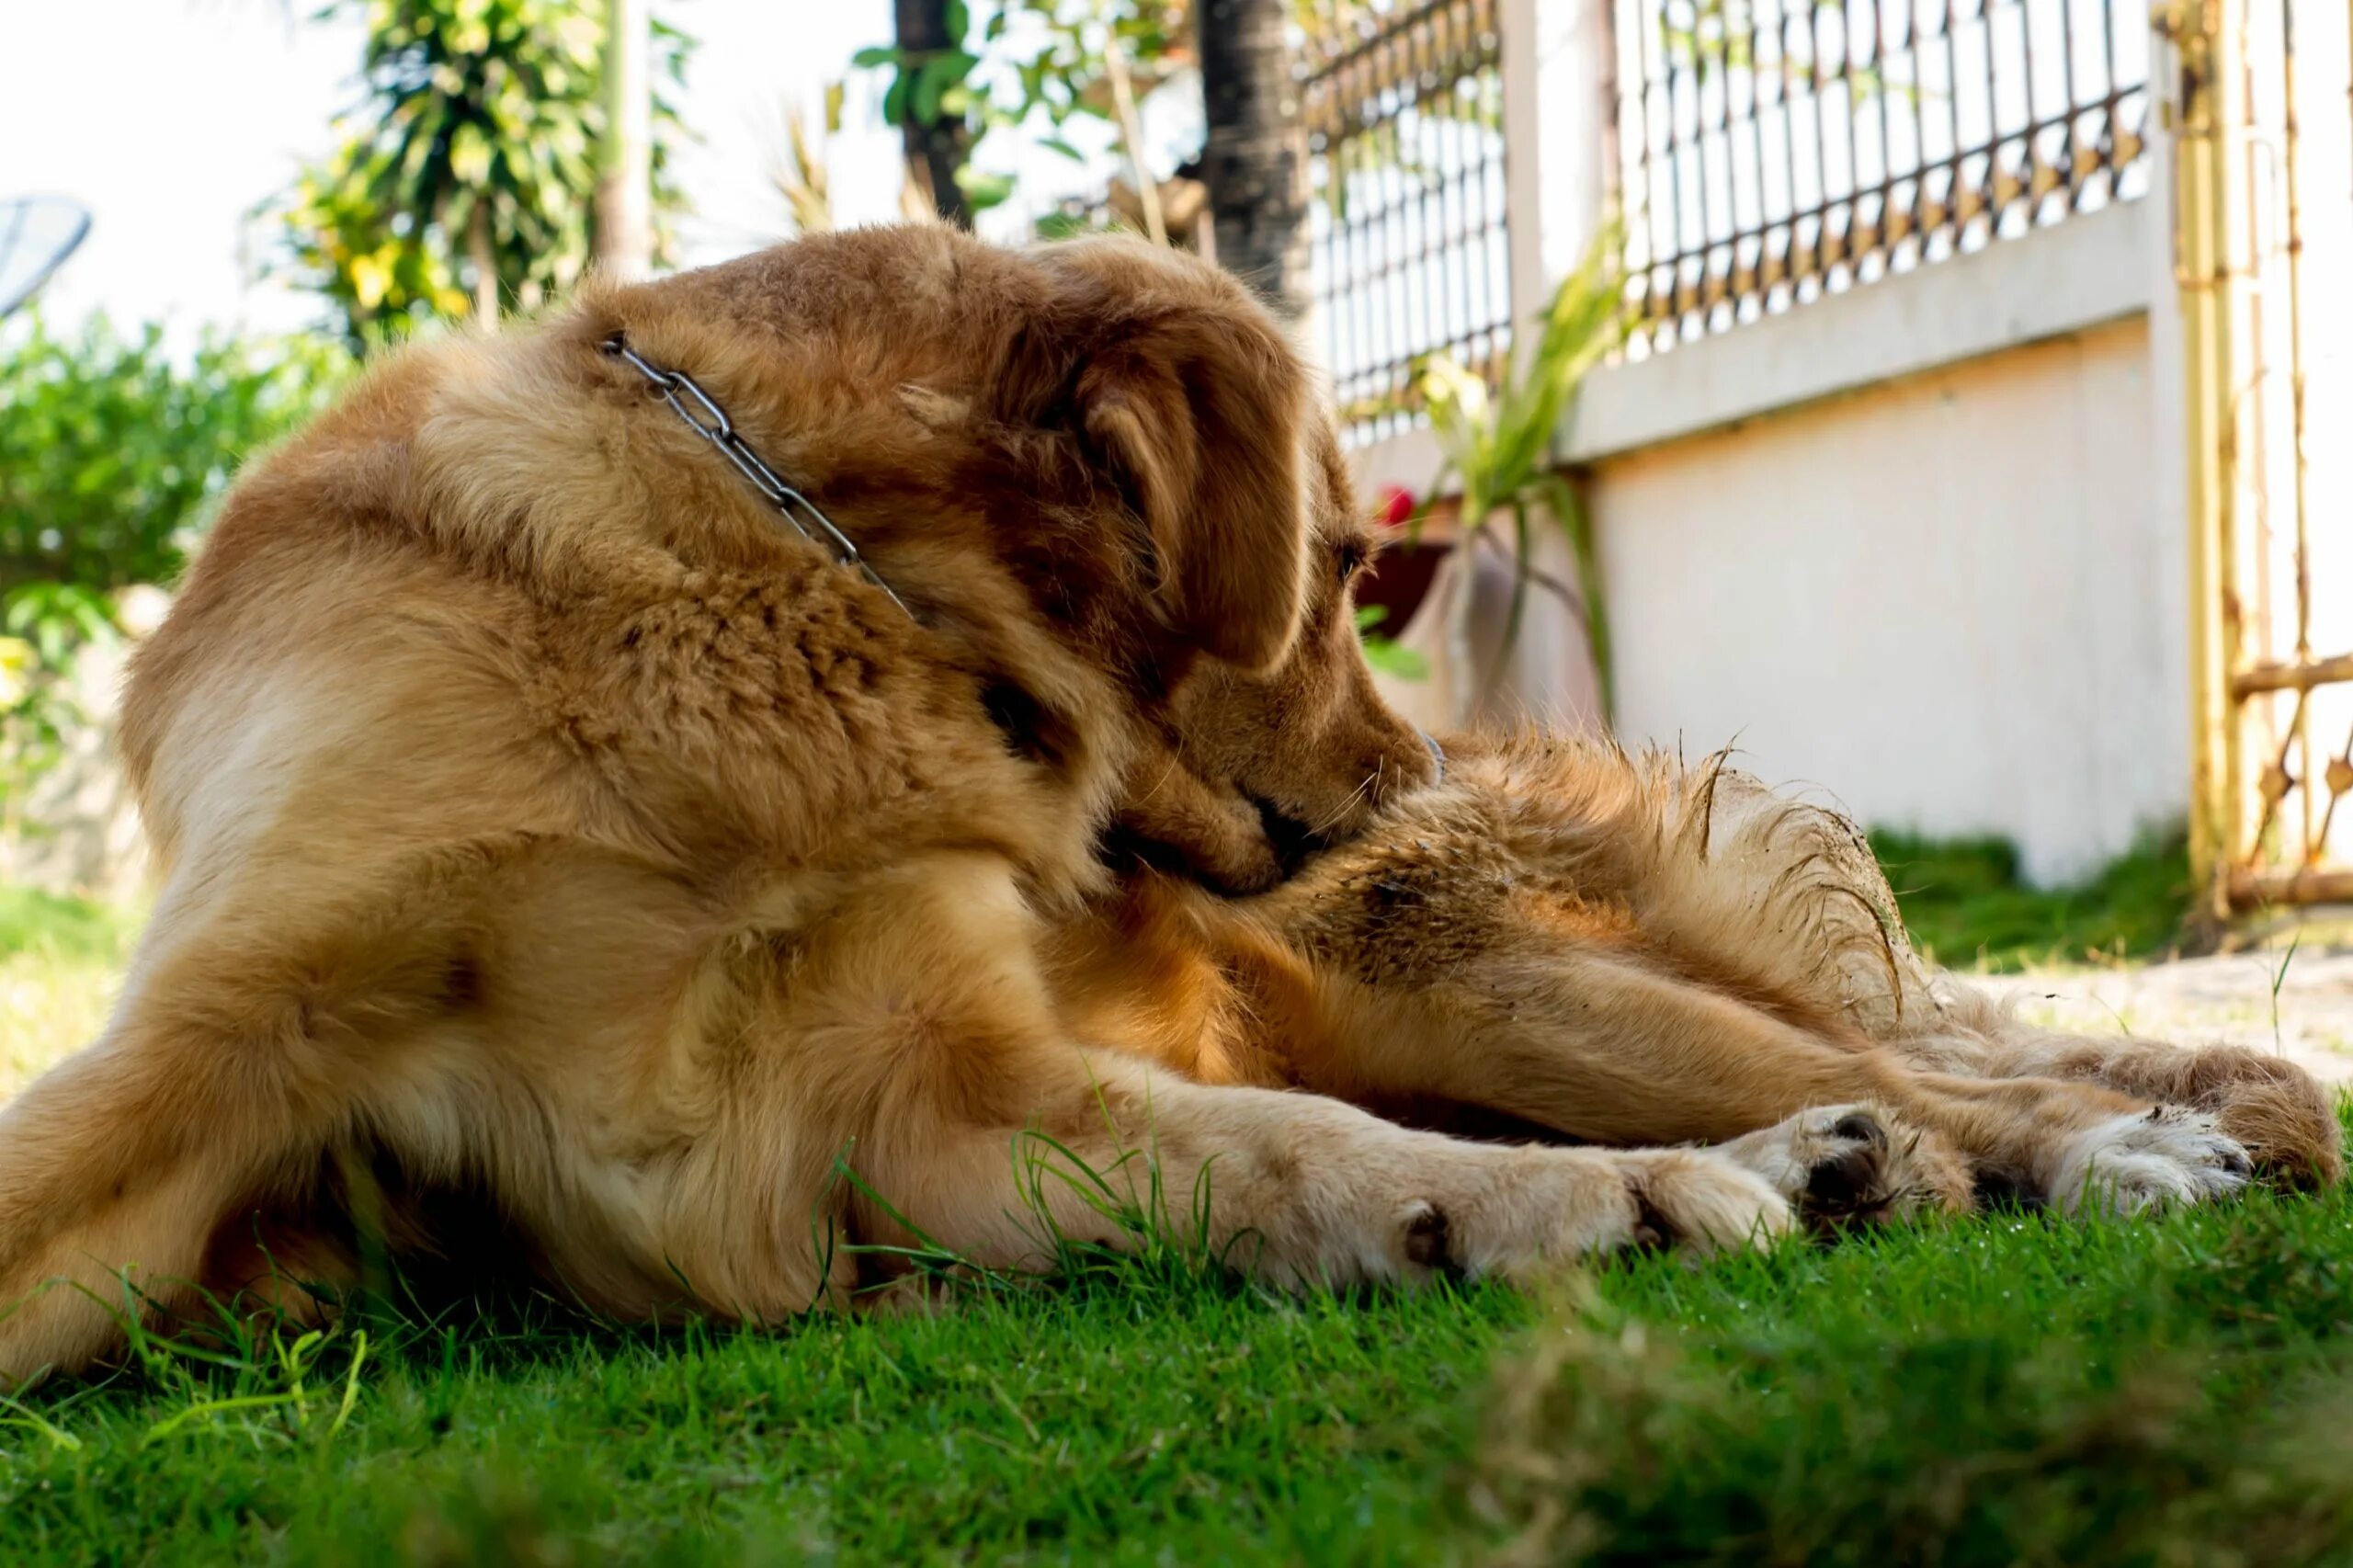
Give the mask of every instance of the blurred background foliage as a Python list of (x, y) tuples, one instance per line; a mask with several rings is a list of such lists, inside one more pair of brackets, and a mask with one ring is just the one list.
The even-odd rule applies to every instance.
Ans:
[[(334, 0), (319, 17), (356, 11), (366, 19), (362, 102), (337, 123), (342, 142), (324, 163), (304, 171), (283, 202), (288, 265), (306, 278), (333, 308), (355, 348), (434, 323), (533, 307), (578, 280), (594, 252), (597, 151), (605, 131), (606, 6), (591, 0)], [(656, 86), (653, 119), (654, 255), (665, 257), (680, 197), (666, 174), (670, 151), (683, 133), (672, 101)], [(693, 41), (675, 28), (653, 25), (656, 83), (682, 84)]]
[(304, 420), (350, 371), (352, 358), (334, 340), (316, 337), (247, 341), (209, 334), (184, 354), (168, 350), (162, 328), (152, 324), (126, 333), (97, 316), (70, 335), (53, 334), (36, 312), (0, 331), (0, 788), (49, 762), (62, 724), (71, 718), (64, 684), (76, 651), (116, 631), (117, 595), (127, 586), (172, 581), (233, 472), (249, 456)]

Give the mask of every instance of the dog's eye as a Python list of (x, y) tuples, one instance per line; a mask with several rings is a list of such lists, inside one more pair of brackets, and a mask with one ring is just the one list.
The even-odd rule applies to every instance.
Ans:
[(1339, 545), (1336, 553), (1337, 581), (1344, 587), (1351, 583), (1356, 575), (1366, 567), (1370, 560), (1370, 551), (1361, 541), (1349, 540)]

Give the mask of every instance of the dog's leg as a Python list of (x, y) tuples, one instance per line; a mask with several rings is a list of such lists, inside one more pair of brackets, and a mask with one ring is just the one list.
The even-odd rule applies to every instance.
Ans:
[[(324, 872), (302, 895), (221, 888), (221, 879), (188, 878), (166, 891), (133, 964), (125, 994), (100, 1040), (35, 1082), (0, 1114), (0, 1381), (80, 1368), (120, 1344), (125, 1312), (168, 1317), (191, 1305), (217, 1228), (244, 1204), (267, 1201), (314, 1175), (321, 1153), (367, 1102), (372, 1083), (420, 1087), (434, 1075), (412, 1048), (424, 1023), (443, 1015), (451, 985), (464, 986), (461, 898), (479, 884), (483, 856), (462, 850), (394, 868), (371, 898), (330, 886)], [(126, 1304), (125, 1270), (137, 1294)]]
[(2097, 1039), (2043, 1030), (2020, 1024), (1989, 1000), (1971, 992), (1952, 1009), (1951, 1028), (1894, 1040), (1894, 1049), (1915, 1059), (1988, 1077), (2052, 1079), (2093, 1085), (2137, 1098), (2184, 1107), (2212, 1116), (2219, 1130), (2245, 1146), (2259, 1174), (2281, 1187), (2306, 1190), (2335, 1184), (2345, 1176), (2344, 1137), (2327, 1090), (2304, 1069), (2281, 1057), (2234, 1046), (2188, 1047), (2142, 1039)]
[(226, 1214), (290, 1168), (298, 1153), (293, 1129), (306, 1119), (287, 1103), (286, 1085), (248, 1053), (217, 1054), (135, 1006), (106, 1038), (35, 1083), (0, 1115), (0, 1388), (50, 1370), (74, 1372), (121, 1343), (124, 1317), (170, 1315), (189, 1308), (209, 1239)]
[(1681, 1243), (1707, 1251), (1762, 1244), (1791, 1228), (1790, 1201), (1755, 1174), (1712, 1151), (1496, 1147), (1405, 1130), (1331, 1098), (1287, 1092), (1195, 1084), (1108, 1053), (1085, 1057), (1072, 1050), (1055, 1085), (1040, 1084), (1037, 1114), (1021, 1125), (946, 1126), (917, 1119), (892, 1125), (859, 1156), (860, 1176), (872, 1193), (859, 1228), (907, 1244), (922, 1238), (981, 1265), (1030, 1269), (1051, 1264), (1058, 1239), (1125, 1248), (1153, 1231), (1180, 1243), (1202, 1244), (1251, 1276), (1292, 1288), (1420, 1278), (1438, 1269), (1522, 1279), (1574, 1258), (1640, 1245)]
[(1320, 1017), (1297, 1061), (1311, 1087), (1373, 1104), (1389, 1096), (1433, 1096), (1504, 1111), (1589, 1141), (1622, 1145), (1737, 1139), (1810, 1108), (1871, 1103), (1941, 1137), (1995, 1181), (2069, 1210), (2087, 1201), (2130, 1210), (2165, 1201), (2193, 1201), (2235, 1190), (2249, 1172), (2245, 1153), (2201, 1112), (2156, 1112), (2152, 1103), (2092, 1084), (2036, 1077), (1989, 1079), (1927, 1071), (1872, 1040), (1821, 1036), (1656, 964), (1591, 949), (1553, 948), (1530, 954), (1491, 951), (1410, 997), (1382, 988), (1327, 986), (1314, 1005)]
[[(1001, 858), (977, 853), (928, 857), (863, 880), (855, 902), (831, 910), (788, 942), (791, 976), (731, 1062), (730, 1102), (751, 1109), (694, 1165), (733, 1180), (675, 1184), (665, 1244), (690, 1279), (719, 1267), (718, 1242), (745, 1256), (749, 1212), (721, 1223), (716, 1206), (754, 1173), (770, 1208), (763, 1232), (809, 1256), (812, 1189), (802, 1176), (811, 1151), (839, 1152), (848, 1173), (823, 1199), (837, 1236), (870, 1246), (937, 1245), (984, 1265), (1024, 1267), (1051, 1261), (1051, 1234), (1117, 1246), (1137, 1239), (1120, 1212), (1146, 1214), (1264, 1278), (1293, 1285), (1412, 1277), (1441, 1267), (1508, 1275), (1654, 1238), (1737, 1248), (1790, 1227), (1788, 1201), (1754, 1174), (1710, 1152), (1490, 1147), (1407, 1130), (1321, 1096), (1197, 1083), (1115, 1051), (1086, 1052), (1063, 1033), (1037, 956), (1036, 926)], [(768, 1314), (793, 1306), (817, 1273), (762, 1279), (736, 1267), (726, 1304)]]

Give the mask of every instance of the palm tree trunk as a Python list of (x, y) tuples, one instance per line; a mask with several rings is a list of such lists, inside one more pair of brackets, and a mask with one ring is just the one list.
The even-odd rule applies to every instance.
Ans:
[(627, 279), (644, 277), (652, 264), (652, 35), (648, 0), (608, 0), (608, 29), (604, 62), (607, 121), (600, 160), (594, 240), (595, 261), (609, 275)]
[[(972, 226), (972, 212), (955, 176), (970, 157), (969, 134), (961, 118), (944, 115), (930, 126), (915, 122), (910, 103), (903, 111), (902, 132), (909, 171), (926, 189), (934, 208), (942, 218), (967, 230)], [(903, 57), (910, 60), (961, 46), (963, 40), (949, 34), (945, 0), (893, 0), (895, 40)]]
[(1218, 263), (1254, 286), (1282, 316), (1294, 320), (1305, 308), (1306, 152), (1285, 28), (1285, 0), (1200, 0), (1199, 58), (1207, 124), (1201, 171), (1213, 222)]

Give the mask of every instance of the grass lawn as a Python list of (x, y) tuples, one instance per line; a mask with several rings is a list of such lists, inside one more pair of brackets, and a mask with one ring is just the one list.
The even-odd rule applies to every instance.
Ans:
[[(110, 1381), (47, 1389), (0, 1409), (0, 1562), (1598, 1562), (2282, 1564), (2353, 1562), (2353, 1199), (2341, 1190), (2318, 1199), (2248, 1201), (2142, 1224), (2063, 1224), (2011, 1213), (1706, 1266), (1653, 1257), (1567, 1280), (1541, 1301), (1478, 1287), (1341, 1301), (1276, 1300), (1217, 1278), (1180, 1256), (1086, 1261), (1074, 1284), (969, 1292), (941, 1315), (809, 1322), (770, 1333), (613, 1333), (527, 1306), (460, 1320), (355, 1314), (317, 1343), (253, 1342), (209, 1359), (155, 1346)], [(116, 940), (95, 913), (87, 942), (25, 942), (0, 904), (0, 1025), (23, 1064), (85, 1032)]]
[(2005, 971), (2053, 964), (2114, 962), (2163, 957), (2176, 946), (2193, 892), (2185, 845), (2179, 837), (2149, 839), (2078, 886), (2055, 890), (2035, 889), (2021, 881), (2016, 847), (2002, 839), (1926, 840), (1908, 835), (1881, 830), (1871, 840), (1900, 903), (1915, 945), (1949, 968)]

